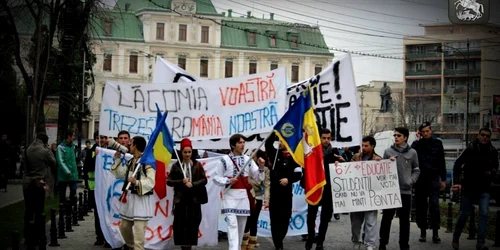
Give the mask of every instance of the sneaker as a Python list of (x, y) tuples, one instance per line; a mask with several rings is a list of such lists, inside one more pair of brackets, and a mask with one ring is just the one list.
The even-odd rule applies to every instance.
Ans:
[(368, 246), (367, 245), (366, 250), (374, 250), (373, 246)]
[(100, 246), (104, 245), (104, 240), (97, 240), (94, 244), (94, 246)]
[(476, 246), (476, 250), (489, 250), (489, 249), (486, 245), (482, 244), (484, 245), (480, 245)]
[(353, 243), (353, 249), (358, 250), (356, 249), (361, 249), (361, 243), (357, 242), (359, 243)]
[(379, 250), (387, 250), (386, 245), (380, 245), (379, 248)]
[(459, 248), (459, 241), (452, 241), (452, 247), (454, 250), (458, 250)]

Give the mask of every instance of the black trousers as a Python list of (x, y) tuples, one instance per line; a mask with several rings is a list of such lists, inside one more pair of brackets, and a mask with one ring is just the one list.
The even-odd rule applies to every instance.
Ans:
[(249, 232), (250, 234), (250, 236), (257, 236), (257, 229), (258, 217), (259, 217), (263, 202), (262, 200), (258, 200), (257, 198), (256, 202), (256, 206), (255, 209), (251, 211), (249, 218), (247, 220), (244, 233)]
[(289, 226), (291, 216), (292, 212), (292, 194), (290, 193), (274, 192), (274, 194), (271, 190), (271, 197), (269, 207), (270, 218), (271, 228), (271, 233), (274, 245), (277, 248), (283, 248), (283, 241), (287, 233)]
[(24, 218), (24, 234), (26, 239), (31, 241), (37, 245), (39, 234), (30, 230), (29, 222), (34, 220), (35, 226), (39, 223), (46, 223), (41, 221), (41, 214), (44, 213), (45, 191), (44, 187), (39, 182), (39, 180), (34, 180), (29, 183), (23, 185), (23, 193), (25, 205)]
[[(331, 196), (327, 196), (323, 195), (323, 199), (319, 205), (308, 205), (307, 221), (308, 233), (308, 241), (312, 242), (316, 241), (318, 245), (324, 242), (329, 223), (333, 214), (333, 204)], [(320, 222), (318, 230), (318, 235), (316, 238), (315, 228), (315, 224), (319, 206), (322, 208), (320, 216)]]
[[(440, 184), (439, 180), (424, 180), (417, 183), (415, 190), (416, 212), (416, 221), (419, 228), (424, 230), (430, 227), (432, 229), (440, 229), (440, 219), (439, 196)], [(430, 216), (430, 223), (428, 223), (428, 212)]]
[(60, 182), (58, 183), (59, 193), (59, 200), (62, 204), (63, 203), (66, 201), (66, 192), (68, 185), (70, 189), (70, 193), (69, 200), (73, 202), (76, 201), (77, 183), (73, 181), (63, 181), (65, 182)]
[(395, 209), (384, 209), (383, 212), (380, 229), (380, 245), (384, 246), (388, 244), (391, 225), (395, 214), (397, 209), (398, 212), (400, 228), (399, 237), (399, 241), (400, 249), (405, 249), (409, 248), (410, 221), (411, 199), (411, 195), (405, 194), (401, 194), (402, 207)]
[(95, 196), (95, 191), (93, 190), (89, 190), (88, 197), (89, 206), (93, 209), (94, 217), (94, 225), (96, 236), (96, 240), (99, 241), (105, 241), (105, 239), (100, 225), (100, 221), (98, 211), (96, 207)]

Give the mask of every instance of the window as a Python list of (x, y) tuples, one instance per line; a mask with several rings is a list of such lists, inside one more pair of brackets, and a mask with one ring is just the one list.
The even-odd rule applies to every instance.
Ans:
[(270, 40), (270, 47), (276, 47), (277, 45), (276, 41), (276, 37), (275, 35), (271, 35)]
[(455, 98), (452, 98), (449, 100), (450, 108), (456, 108), (457, 102)]
[(291, 72), (292, 73), (291, 78), (292, 83), (297, 83), (299, 80), (299, 66), (297, 65), (292, 65)]
[(104, 54), (103, 71), (111, 72), (112, 70), (112, 54), (106, 53)]
[(449, 83), (448, 87), (451, 88), (456, 88), (456, 79), (449, 79)]
[(249, 74), (253, 74), (257, 73), (257, 63), (255, 62), (250, 62), (249, 65)]
[(111, 36), (112, 34), (112, 22), (106, 21), (104, 24), (104, 35), (107, 36)]
[(201, 59), (200, 62), (200, 77), (208, 77), (208, 59)]
[(425, 69), (425, 64), (423, 63), (416, 63), (415, 66), (416, 71), (424, 71)]
[(417, 54), (421, 54), (425, 53), (425, 47), (420, 45), (421, 46), (416, 46), (416, 52)]
[(254, 32), (250, 32), (248, 35), (248, 44), (251, 45), (256, 45), (256, 33)]
[(138, 55), (136, 54), (132, 54), (130, 55), (129, 64), (129, 73), (137, 73), (138, 71)]
[(315, 73), (313, 74), (317, 75), (320, 74), (322, 70), (322, 66), (316, 65), (314, 71)]
[(294, 35), (291, 39), (291, 48), (296, 49), (298, 48), (298, 38), (295, 36)]
[(228, 78), (233, 77), (233, 61), (226, 61), (225, 64), (225, 78)]
[(416, 87), (417, 91), (419, 89), (425, 89), (424, 81), (422, 80), (417, 80), (416, 83)]
[(201, 43), (209, 43), (209, 26), (202, 26), (201, 35)]
[(164, 32), (165, 24), (163, 23), (157, 23), (156, 32), (156, 40), (164, 40)]
[(184, 57), (179, 57), (178, 60), (178, 66), (184, 70), (186, 70), (186, 58)]
[(179, 41), (187, 41), (187, 25), (183, 24), (180, 24), (179, 27)]
[(470, 87), (477, 89), (481, 88), (480, 87), (480, 78), (474, 78), (472, 81), (472, 86)]
[(480, 104), (480, 97), (474, 97), (473, 100), (473, 105), (479, 106)]
[(270, 66), (270, 70), (274, 70), (278, 68), (278, 63), (271, 63)]

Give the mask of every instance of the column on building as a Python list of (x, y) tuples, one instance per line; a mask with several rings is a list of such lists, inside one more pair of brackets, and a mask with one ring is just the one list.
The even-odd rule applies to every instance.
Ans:
[(240, 76), (244, 75), (245, 62), (244, 53), (245, 52), (240, 52), (238, 55), (238, 75), (236, 76)]
[[(313, 76), (311, 72), (311, 58), (309, 57), (305, 57), (304, 72), (304, 76), (305, 76), (304, 80), (306, 78), (312, 77)], [(303, 79), (299, 79), (299, 81), (302, 80), (303, 80)]]

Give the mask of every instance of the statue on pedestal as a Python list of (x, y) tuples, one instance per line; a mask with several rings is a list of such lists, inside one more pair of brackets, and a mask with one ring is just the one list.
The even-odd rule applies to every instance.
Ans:
[(381, 105), (380, 112), (383, 113), (391, 112), (392, 100), (391, 94), (392, 94), (391, 88), (388, 85), (387, 87), (387, 82), (384, 82), (384, 84), (380, 91), (381, 103)]

